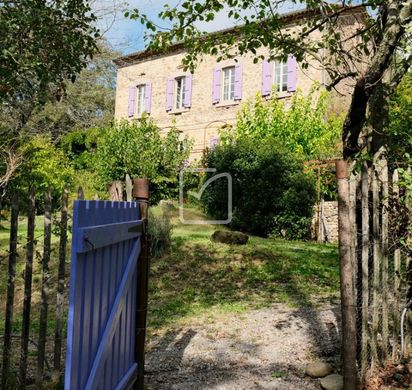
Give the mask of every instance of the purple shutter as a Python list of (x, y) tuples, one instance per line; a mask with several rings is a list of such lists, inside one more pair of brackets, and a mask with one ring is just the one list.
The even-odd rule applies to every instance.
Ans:
[(219, 103), (220, 102), (221, 94), (221, 74), (222, 70), (220, 69), (214, 69), (213, 72), (213, 83), (212, 96), (212, 100), (213, 104)]
[(234, 99), (237, 100), (241, 100), (242, 98), (242, 93), (243, 65), (238, 63), (235, 67), (235, 76), (234, 95)]
[(271, 93), (273, 82), (273, 63), (264, 60), (262, 64), (262, 96), (269, 96)]
[(219, 141), (219, 137), (215, 136), (212, 136), (210, 140), (210, 149), (212, 149), (216, 148), (217, 145)]
[(145, 111), (146, 113), (150, 113), (151, 111), (152, 91), (152, 83), (147, 83), (145, 86), (145, 98), (144, 96), (145, 102)]
[(130, 87), (129, 88), (128, 107), (128, 117), (133, 117), (134, 115), (135, 109), (136, 91), (136, 87), (134, 86)]
[(173, 107), (173, 102), (174, 88), (174, 84), (175, 80), (173, 79), (168, 79), (167, 83), (166, 100), (166, 111), (171, 111)]
[(185, 77), (185, 96), (183, 104), (183, 106), (188, 108), (191, 107), (192, 103), (192, 74), (190, 74)]
[(287, 82), (287, 90), (290, 92), (296, 91), (297, 81), (297, 64), (296, 59), (293, 55), (289, 55), (287, 62), (288, 73)]

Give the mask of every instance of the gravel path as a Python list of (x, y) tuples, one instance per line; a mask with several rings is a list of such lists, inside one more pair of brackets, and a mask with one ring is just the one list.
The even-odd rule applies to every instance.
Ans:
[(307, 378), (304, 374), (305, 365), (311, 361), (321, 359), (331, 363), (336, 367), (339, 361), (339, 310), (337, 306), (323, 306), (317, 309), (309, 308), (294, 309), (280, 304), (269, 308), (256, 310), (240, 314), (228, 314), (212, 323), (207, 322), (170, 331), (151, 340), (147, 350), (147, 389), (165, 390), (214, 389), (224, 390), (263, 389), (295, 390), (320, 388), (318, 380)]

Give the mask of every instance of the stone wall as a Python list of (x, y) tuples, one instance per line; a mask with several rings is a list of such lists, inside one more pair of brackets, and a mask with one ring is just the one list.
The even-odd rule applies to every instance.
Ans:
[[(312, 223), (312, 238), (318, 241), (323, 242), (338, 242), (338, 205), (337, 201), (327, 201), (322, 204), (315, 205), (315, 211)], [(323, 223), (320, 226), (320, 221)]]

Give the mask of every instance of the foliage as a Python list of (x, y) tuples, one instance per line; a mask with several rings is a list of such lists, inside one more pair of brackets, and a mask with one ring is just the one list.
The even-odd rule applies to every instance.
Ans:
[(389, 115), (389, 129), (388, 133), (389, 137), (389, 146), (390, 152), (388, 156), (389, 160), (396, 162), (406, 160), (412, 163), (412, 79), (412, 72), (408, 72), (399, 85), (391, 99)]
[(54, 145), (49, 137), (38, 135), (20, 149), (24, 157), (24, 162), (15, 177), (11, 183), (12, 191), (18, 191), (22, 193), (21, 199), (26, 199), (28, 191), (31, 186), (35, 187), (38, 194), (38, 198), (42, 199), (44, 193), (50, 185), (54, 199), (56, 204), (65, 186), (70, 187), (73, 182), (75, 172), (71, 163), (63, 151)]
[[(290, 238), (306, 238), (309, 234), (309, 228), (316, 196), (313, 180), (307, 175), (303, 173), (303, 164), (291, 153), (285, 149), (274, 139), (269, 139), (257, 142), (251, 138), (241, 138), (232, 143), (221, 144), (214, 149), (209, 151), (205, 158), (206, 167), (216, 168), (216, 173), (226, 172), (231, 174), (233, 182), (233, 219), (230, 225), (232, 228), (263, 236), (274, 235), (280, 235)], [(203, 204), (207, 213), (216, 219), (226, 219), (228, 206), (227, 183), (222, 180), (215, 180), (207, 189), (202, 197)], [(205, 175), (206, 180), (214, 174)]]
[(237, 119), (235, 131), (235, 137), (251, 137), (257, 142), (267, 139), (273, 139), (284, 146), (293, 153), (308, 159), (317, 159), (327, 157), (333, 157), (337, 155), (342, 118), (332, 115), (328, 115), (329, 99), (329, 93), (314, 85), (307, 97), (298, 91), (291, 100), (290, 107), (286, 107), (284, 101), (276, 98), (276, 94), (272, 94), (272, 99), (266, 100), (259, 93), (255, 99), (248, 101), (239, 112)]
[(399, 184), (401, 196), (399, 203), (396, 205), (398, 213), (395, 223), (397, 224), (391, 229), (391, 233), (397, 235), (397, 240), (401, 245), (406, 257), (410, 257), (412, 254), (412, 186), (412, 167), (410, 164), (408, 169), (400, 168), (398, 169), (399, 175)]
[[(60, 100), (68, 82), (74, 82), (78, 73), (83, 69), (96, 51), (96, 39), (100, 36), (94, 23), (96, 19), (87, 0), (25, 0), (23, 1), (0, 1), (0, 78), (0, 141), (1, 157), (6, 156), (8, 166), (12, 165), (16, 159), (20, 159), (19, 148), (30, 142), (31, 128), (27, 125), (34, 112), (39, 110), (47, 101)], [(2, 164), (0, 168), (0, 196), (4, 197), (9, 182), (16, 173), (16, 169), (9, 170)], [(41, 121), (36, 128), (42, 133), (49, 129), (47, 121)]]
[(150, 249), (152, 257), (159, 257), (166, 253), (171, 247), (172, 233), (173, 226), (171, 223), (170, 216), (164, 211), (159, 215), (150, 210), (149, 212), (148, 229), (150, 240)]
[(6, 1), (1, 4), (0, 11), (0, 34), (2, 38), (0, 45), (0, 102), (14, 102), (24, 100), (43, 102), (50, 97), (50, 87), (55, 84), (58, 89), (62, 87), (65, 80), (74, 81), (77, 74), (87, 64), (87, 60), (95, 51), (95, 39), (98, 35), (97, 30), (93, 25), (95, 18), (91, 11), (89, 4), (85, 1), (69, 0), (48, 1), (36, 0), (26, 0), (17, 2)]
[(60, 138), (60, 146), (64, 152), (74, 164), (76, 170), (80, 170), (94, 167), (93, 166), (93, 152), (96, 151), (98, 139), (103, 133), (101, 128), (92, 128), (84, 130), (74, 130), (66, 134)]
[(124, 180), (126, 173), (133, 177), (147, 177), (151, 183), (151, 198), (154, 204), (162, 198), (170, 198), (176, 196), (178, 192), (178, 174), (189, 154), (191, 142), (186, 138), (179, 140), (179, 131), (173, 127), (166, 135), (162, 136), (161, 131), (150, 118), (144, 117), (138, 122), (131, 122), (123, 121), (101, 129), (102, 134), (98, 139), (96, 151), (94, 155), (94, 167), (99, 179), (101, 188), (105, 188), (107, 184), (115, 180)]
[(112, 120), (114, 114), (115, 84), (116, 70), (112, 60), (118, 53), (110, 49), (104, 41), (100, 41), (98, 46), (99, 52), (87, 63), (87, 67), (81, 71), (77, 78), (75, 83), (70, 83), (66, 88), (60, 100), (49, 101), (43, 106), (37, 107), (26, 126), (28, 132), (33, 133), (49, 133), (55, 138), (62, 134), (75, 130), (86, 129), (105, 126)]

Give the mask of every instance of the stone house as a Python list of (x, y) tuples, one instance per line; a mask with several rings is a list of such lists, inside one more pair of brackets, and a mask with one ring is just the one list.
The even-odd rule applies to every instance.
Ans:
[[(186, 52), (181, 44), (176, 44), (165, 54), (158, 54), (146, 51), (138, 52), (118, 58), (114, 61), (118, 68), (117, 77), (115, 119), (139, 120), (143, 112), (148, 113), (163, 130), (168, 130), (174, 123), (181, 132), (195, 141), (190, 160), (200, 159), (204, 150), (216, 142), (219, 128), (234, 124), (237, 113), (242, 103), (254, 97), (258, 93), (268, 98), (274, 85), (277, 90), (279, 100), (284, 98), (286, 105), (297, 89), (307, 93), (315, 81), (323, 85), (327, 82), (327, 74), (318, 63), (309, 64), (308, 69), (302, 69), (293, 56), (289, 56), (287, 62), (283, 63), (279, 61), (254, 63), (252, 56), (245, 56), (216, 63), (215, 57), (205, 56), (193, 74), (183, 71), (182, 60)], [(285, 29), (300, 28), (309, 15), (306, 10), (286, 14), (282, 17)], [(359, 25), (363, 16), (361, 9), (354, 7), (349, 9), (340, 17), (345, 19), (344, 27), (352, 31)], [(349, 83), (340, 86), (339, 94), (334, 95), (338, 106), (347, 105), (348, 97), (346, 93)], [(312, 39), (316, 39), (315, 32)]]

